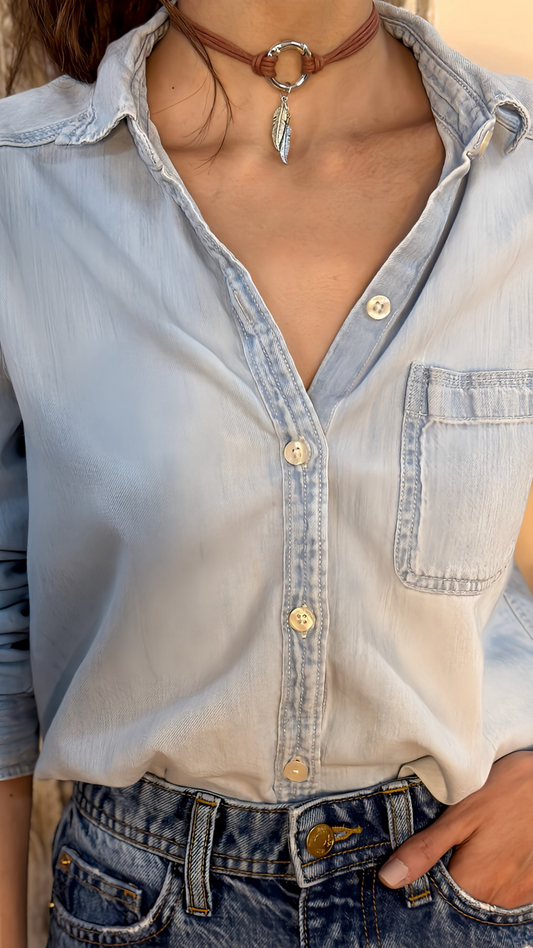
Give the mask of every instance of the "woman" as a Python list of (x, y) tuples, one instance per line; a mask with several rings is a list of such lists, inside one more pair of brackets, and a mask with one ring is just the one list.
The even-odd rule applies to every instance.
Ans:
[[(523, 946), (533, 941), (533, 833), (528, 804), (533, 778), (533, 601), (513, 558), (533, 470), (532, 247), (532, 83), (491, 75), (447, 48), (428, 24), (394, 7), (365, 0), (309, 0), (304, 4), (240, 0), (89, 4), (41, 1), (30, 5), (49, 52), (65, 75), (41, 89), (3, 101), (0, 108), (2, 427), (1, 477), (3, 570), (1, 747), (2, 945), (23, 946), (25, 837), (38, 725), (44, 737), (36, 776), (75, 780), (74, 795), (56, 833), (49, 945), (272, 946)], [(533, 544), (527, 513), (516, 555), (525, 573)], [(32, 617), (30, 652), (27, 637), (26, 540)]]

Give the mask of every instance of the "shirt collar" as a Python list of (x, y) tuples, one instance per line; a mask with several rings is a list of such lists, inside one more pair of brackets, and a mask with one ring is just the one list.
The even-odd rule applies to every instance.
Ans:
[(129, 32), (109, 45), (98, 69), (97, 79), (93, 86), (91, 105), (85, 112), (66, 125), (56, 140), (57, 144), (83, 144), (96, 142), (106, 137), (126, 116), (140, 122), (148, 108), (142, 100), (140, 82), (145, 62), (155, 45), (168, 29), (168, 11), (163, 7), (143, 25)]
[[(503, 78), (471, 62), (445, 44), (435, 29), (422, 18), (382, 0), (376, 0), (376, 5), (385, 26), (393, 36), (412, 49), (418, 61), (423, 81), (436, 118), (443, 122), (465, 149), (471, 148), (481, 130), (497, 118), (511, 133), (506, 151), (511, 152), (518, 146), (531, 127), (531, 117), (527, 108), (505, 85)], [(85, 144), (101, 140), (123, 119), (129, 116), (148, 132), (148, 109), (143, 91), (144, 65), (154, 46), (168, 29), (168, 11), (163, 7), (144, 24), (110, 44), (100, 65), (89, 109), (64, 126), (56, 140), (58, 144)]]

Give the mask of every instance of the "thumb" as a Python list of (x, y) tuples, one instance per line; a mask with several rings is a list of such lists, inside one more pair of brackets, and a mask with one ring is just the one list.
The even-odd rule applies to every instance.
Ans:
[(387, 886), (394, 889), (402, 887), (411, 883), (423, 875), (452, 847), (463, 841), (457, 823), (454, 819), (450, 819), (448, 810), (427, 828), (412, 836), (396, 850), (391, 858), (384, 864), (379, 872), (379, 878)]

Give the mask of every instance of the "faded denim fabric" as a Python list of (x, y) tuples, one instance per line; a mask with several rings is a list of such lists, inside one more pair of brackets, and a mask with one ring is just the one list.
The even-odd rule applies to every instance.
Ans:
[[(300, 804), (247, 804), (171, 785), (148, 774), (138, 784), (120, 789), (78, 784), (56, 834), (53, 854), (54, 876), (49, 948), (71, 948), (78, 944), (117, 946), (152, 944), (162, 948), (243, 948), (413, 948), (528, 948), (533, 942), (533, 903), (513, 910), (480, 902), (461, 889), (447, 871), (451, 851), (417, 882), (393, 892), (382, 885), (377, 874), (384, 861), (408, 836), (430, 824), (444, 808), (415, 777), (338, 796), (314, 798)], [(317, 853), (312, 842), (327, 841)]]
[[(169, 26), (165, 10), (109, 47), (94, 87), (65, 78), (0, 103), (0, 340), (6, 371), (0, 383), (0, 642), (0, 777), (29, 773), (37, 757), (37, 724), (45, 737), (36, 775), (126, 786), (150, 772), (177, 784), (255, 802), (294, 802), (416, 774), (439, 801), (451, 803), (480, 788), (496, 758), (533, 743), (533, 599), (511, 559), (533, 474), (533, 83), (489, 73), (447, 48), (427, 22), (380, 2), (384, 27), (414, 50), (447, 154), (441, 179), (418, 222), (355, 304), (306, 392), (279, 330), (243, 266), (210, 231), (162, 147), (146, 102), (145, 60)], [(289, 626), (289, 613), (306, 604), (317, 620), (305, 638)], [(297, 438), (308, 442), (311, 458), (299, 466), (285, 460), (284, 447)], [(391, 300), (390, 316), (372, 319), (366, 304), (378, 294)], [(288, 780), (283, 769), (296, 758), (303, 782)], [(31, 612), (30, 648), (25, 562), (26, 548)]]

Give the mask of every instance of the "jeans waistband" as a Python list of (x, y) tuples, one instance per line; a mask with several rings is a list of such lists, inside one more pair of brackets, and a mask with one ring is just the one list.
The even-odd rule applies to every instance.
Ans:
[[(86, 817), (120, 838), (184, 864), (189, 876), (190, 898), (194, 906), (194, 881), (215, 871), (292, 879), (302, 887), (314, 885), (326, 876), (355, 868), (377, 867), (410, 836), (433, 821), (444, 808), (416, 777), (393, 781), (353, 792), (320, 797), (285, 805), (244, 802), (189, 788), (178, 787), (152, 774), (146, 774), (139, 782), (124, 789), (81, 783), (74, 784), (73, 798), (77, 806)], [(407, 897), (412, 907), (425, 901), (427, 888), (425, 879), (408, 888)]]

